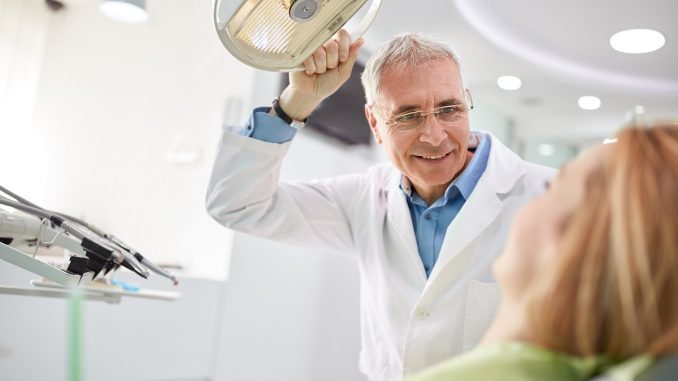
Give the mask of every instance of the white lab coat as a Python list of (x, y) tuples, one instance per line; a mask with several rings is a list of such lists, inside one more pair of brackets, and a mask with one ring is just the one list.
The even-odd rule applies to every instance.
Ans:
[(399, 188), (401, 174), (389, 163), (375, 165), (363, 174), (341, 176), (313, 182), (278, 182), (282, 159), (291, 143), (275, 144), (224, 132), (207, 192), (206, 202), (209, 213), (222, 225), (238, 231), (297, 245), (335, 250), (357, 256), (360, 271), (362, 348), (360, 355), (360, 369), (372, 380), (397, 380), (410, 373), (470, 349), (477, 344), (494, 316), (501, 295), (491, 273), (491, 263), (501, 252), (514, 213), (529, 200), (542, 192), (546, 181), (553, 176), (554, 170), (525, 162), (491, 135), (491, 149), (486, 169), (468, 200), (449, 226), (437, 261), (428, 279), (419, 256), (410, 214), (404, 194)]

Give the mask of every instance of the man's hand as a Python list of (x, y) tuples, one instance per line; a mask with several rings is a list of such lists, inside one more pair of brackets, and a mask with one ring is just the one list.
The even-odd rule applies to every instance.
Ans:
[(358, 52), (364, 41), (362, 37), (351, 44), (349, 33), (342, 29), (336, 34), (334, 38), (326, 43), (304, 62), (305, 71), (291, 72), (289, 76), (290, 83), (280, 96), (280, 106), (289, 116), (296, 120), (305, 120), (321, 102), (336, 91), (349, 78), (357, 58)]

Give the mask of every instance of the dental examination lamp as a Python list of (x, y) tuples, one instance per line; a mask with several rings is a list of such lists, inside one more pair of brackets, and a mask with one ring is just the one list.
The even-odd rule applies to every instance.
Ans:
[[(303, 62), (317, 49), (329, 40), (362, 9), (368, 0), (214, 0), (213, 19), (219, 39), (224, 46), (235, 58), (252, 67), (263, 70), (281, 72), (297, 71), (303, 69)], [(381, 0), (372, 0), (371, 5), (364, 14), (363, 18), (354, 26), (352, 21), (347, 28), (352, 41), (362, 36), (369, 27), (376, 16), (381, 4)]]

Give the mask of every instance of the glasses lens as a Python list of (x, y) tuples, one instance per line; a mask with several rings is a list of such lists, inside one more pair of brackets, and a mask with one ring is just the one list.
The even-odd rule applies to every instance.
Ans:
[(426, 118), (428, 114), (434, 114), (439, 122), (446, 123), (454, 123), (460, 121), (463, 117), (467, 110), (467, 107), (462, 104), (455, 104), (457, 105), (442, 106), (429, 113), (425, 113), (421, 111), (411, 112), (395, 116), (388, 124), (392, 126), (394, 130), (402, 132), (414, 129), (420, 126)]
[(438, 108), (435, 113), (439, 121), (446, 123), (451, 123), (459, 121), (463, 115), (466, 109), (463, 105), (452, 105), (450, 106), (446, 106)]
[(413, 113), (408, 113), (397, 116), (392, 119), (397, 129), (403, 131), (413, 129), (420, 125), (424, 118), (423, 113), (419, 112), (411, 112)]

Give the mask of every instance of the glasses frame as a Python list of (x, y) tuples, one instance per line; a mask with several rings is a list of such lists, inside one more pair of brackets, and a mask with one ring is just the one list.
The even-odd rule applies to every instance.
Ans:
[[(401, 113), (390, 118), (385, 124), (398, 132), (406, 132), (415, 130), (424, 125), (429, 115), (433, 114), (440, 123), (446, 124), (455, 122), (449, 122), (441, 121), (438, 117), (442, 108), (465, 106), (466, 110), (463, 112), (467, 112), (474, 109), (474, 105), (472, 97), (469, 90), (467, 88), (465, 91), (466, 102), (462, 103), (447, 105), (438, 107), (433, 110), (428, 112), (418, 111), (412, 111)], [(398, 126), (399, 122), (395, 120), (409, 114), (417, 114), (422, 117), (422, 121), (414, 127), (398, 130)]]

